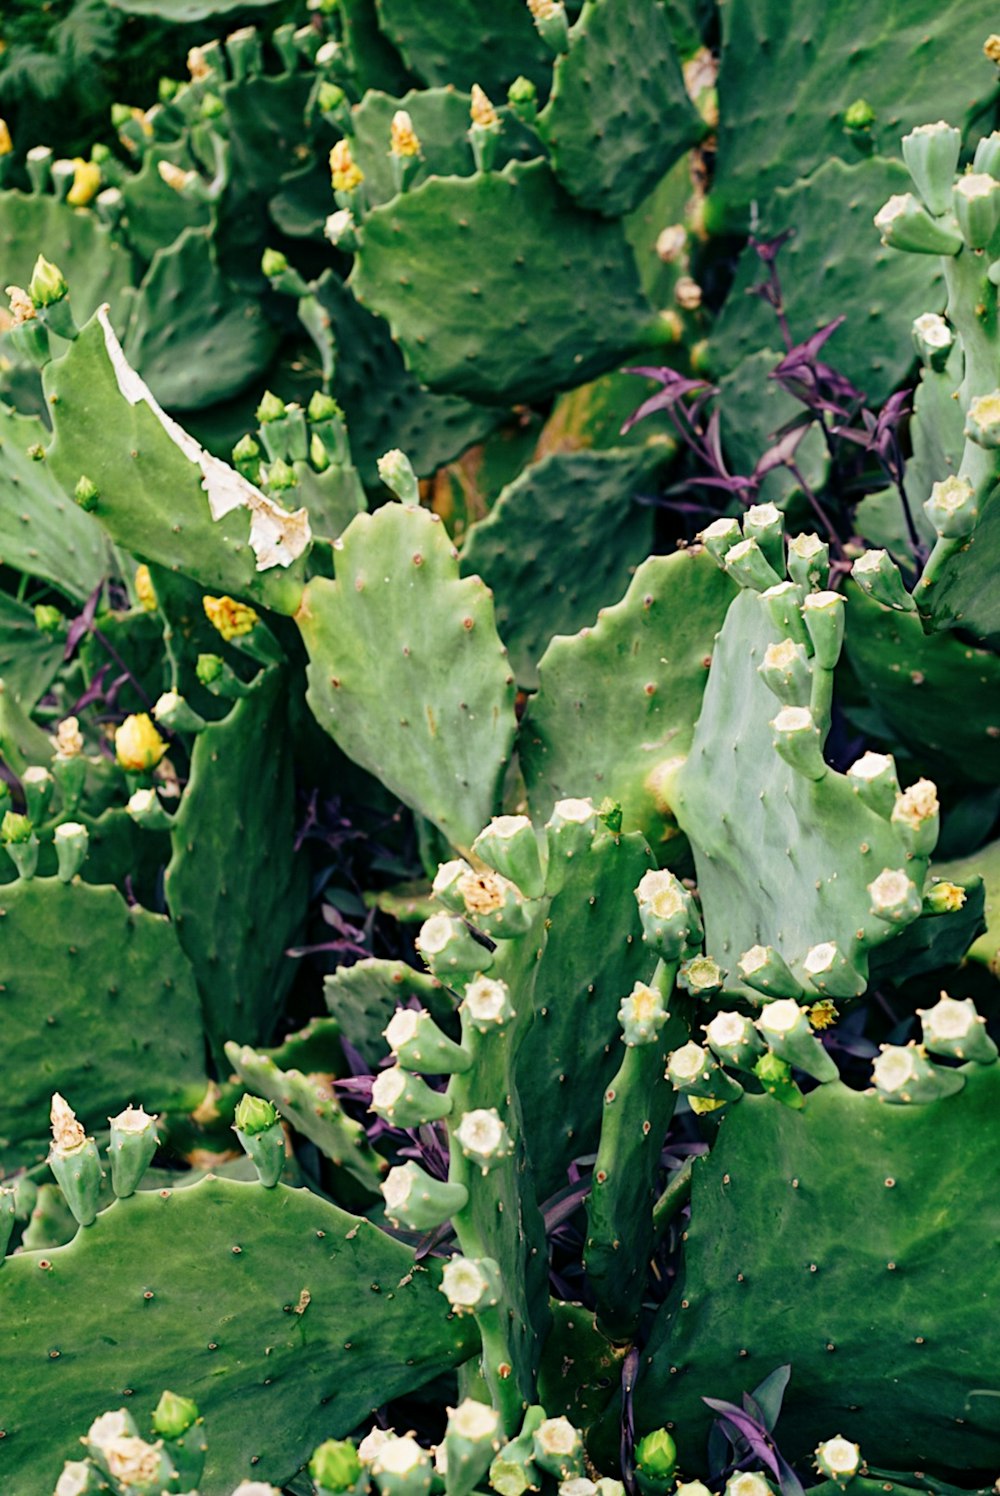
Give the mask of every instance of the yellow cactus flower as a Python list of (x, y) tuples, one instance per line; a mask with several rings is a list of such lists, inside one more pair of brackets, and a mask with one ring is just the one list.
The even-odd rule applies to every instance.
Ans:
[(228, 596), (214, 597), (206, 595), (203, 599), (204, 611), (210, 622), (227, 642), (248, 634), (258, 622), (259, 616), (253, 608)]
[(498, 125), (498, 117), (495, 107), (485, 92), (478, 84), (474, 83), (471, 92), (471, 106), (470, 111), (472, 123), (482, 128), (489, 129)]
[(134, 578), (134, 586), (136, 595), (141, 606), (145, 611), (154, 612), (158, 606), (158, 601), (148, 565), (140, 564), (136, 570)]
[(12, 153), (13, 149), (13, 144), (8, 125), (4, 119), (0, 117), (0, 156), (6, 155)]
[(364, 174), (353, 158), (348, 141), (342, 138), (331, 149), (329, 159), (333, 189), (338, 192), (351, 192), (364, 180)]
[(145, 772), (155, 767), (167, 751), (167, 742), (160, 736), (149, 714), (144, 713), (129, 715), (115, 731), (115, 748), (118, 761), (122, 768), (130, 772)]
[(995, 34), (991, 34), (986, 40), (983, 47), (984, 54), (988, 60), (999, 66), (1000, 66), (1000, 35)]
[(839, 1015), (835, 1005), (832, 1001), (825, 999), (812, 1005), (808, 1010), (807, 1016), (812, 1029), (822, 1030), (831, 1026), (836, 1022)]
[(80, 207), (88, 205), (101, 189), (102, 175), (100, 165), (77, 157), (73, 162), (75, 169), (73, 182), (67, 194), (67, 201), (71, 206)]
[(398, 109), (392, 117), (390, 132), (390, 150), (392, 155), (402, 159), (417, 157), (421, 151), (421, 144), (413, 126), (411, 117), (407, 111)]

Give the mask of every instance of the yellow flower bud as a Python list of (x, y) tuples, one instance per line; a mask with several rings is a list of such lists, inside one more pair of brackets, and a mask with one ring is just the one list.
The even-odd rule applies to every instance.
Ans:
[(192, 182), (196, 180), (197, 174), (192, 170), (184, 170), (173, 163), (162, 159), (157, 166), (157, 171), (163, 183), (176, 192), (181, 192)]
[(482, 128), (494, 128), (498, 123), (498, 115), (491, 101), (483, 89), (477, 84), (473, 84), (471, 92), (471, 106), (470, 111), (472, 123)]
[(131, 715), (115, 731), (115, 748), (118, 761), (122, 768), (131, 772), (142, 772), (150, 770), (160, 762), (167, 750), (167, 744), (158, 732), (149, 715), (144, 713)]
[(78, 157), (74, 159), (75, 172), (73, 182), (67, 195), (67, 202), (73, 207), (82, 207), (91, 202), (101, 188), (102, 175), (100, 165)]
[(241, 637), (249, 633), (257, 623), (259, 616), (253, 608), (237, 601), (228, 596), (214, 597), (206, 595), (203, 599), (204, 611), (210, 622), (226, 641)]
[(333, 189), (339, 192), (349, 192), (356, 188), (364, 179), (364, 174), (353, 158), (348, 141), (342, 138), (331, 149), (329, 159)]
[(13, 143), (9, 129), (5, 120), (0, 117), (0, 156), (10, 154), (13, 150)]
[(400, 158), (415, 158), (421, 153), (420, 141), (414, 129), (409, 112), (399, 109), (392, 117), (390, 132), (390, 150), (393, 155)]
[(156, 611), (158, 602), (148, 565), (140, 564), (136, 570), (134, 578), (134, 586), (136, 595), (142, 608), (150, 612)]

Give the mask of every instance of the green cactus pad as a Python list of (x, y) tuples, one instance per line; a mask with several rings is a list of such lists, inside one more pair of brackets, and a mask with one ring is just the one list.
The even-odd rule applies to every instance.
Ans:
[(466, 533), (461, 560), (463, 574), (481, 576), (494, 593), (498, 629), (508, 649), (518, 685), (530, 689), (538, 685), (538, 662), (553, 634), (571, 634), (591, 620), (603, 603), (619, 598), (637, 564), (647, 555), (652, 543), (652, 509), (635, 503), (635, 495), (651, 485), (660, 459), (656, 449), (555, 453), (532, 465), (503, 490), (489, 515)]
[(412, 71), (430, 86), (452, 84), (465, 88), (477, 81), (487, 92), (502, 95), (519, 74), (527, 75), (541, 86), (547, 83), (550, 64), (548, 50), (536, 32), (524, 0), (496, 0), (486, 9), (471, 0), (451, 0), (430, 9), (418, 0), (376, 0), (380, 26)]
[[(959, 881), (966, 897), (959, 909), (939, 915), (925, 914), (908, 926), (895, 939), (872, 951), (870, 963), (872, 981), (889, 980), (898, 988), (916, 976), (957, 967), (986, 929), (985, 913), (986, 887), (978, 872), (966, 872)], [(944, 869), (935, 866), (933, 870), (936, 876), (945, 876)]]
[(186, 457), (145, 402), (131, 403), (122, 395), (100, 323), (95, 319), (81, 332), (64, 357), (46, 367), (44, 389), (54, 412), (55, 436), (48, 458), (52, 472), (70, 496), (82, 475), (87, 475), (100, 494), (94, 514), (116, 543), (138, 556), (193, 577), (209, 590), (247, 597), (282, 611), (293, 612), (301, 596), (302, 561), (259, 572), (248, 541), (249, 521), (246, 509), (234, 510), (214, 522), (197, 465)]
[[(871, 220), (890, 195), (907, 191), (910, 174), (896, 161), (873, 158), (848, 165), (834, 158), (807, 177), (762, 199), (762, 221), (756, 232), (765, 239), (792, 227), (795, 236), (782, 248), (777, 262), (785, 311), (794, 340), (804, 340), (847, 308), (849, 316), (825, 348), (823, 357), (856, 384), (874, 404), (882, 401), (905, 376), (914, 360), (911, 325), (917, 315), (942, 308), (945, 296), (937, 258), (925, 255), (906, 255), (878, 244)], [(763, 279), (763, 268), (752, 246), (742, 251), (735, 282), (711, 335), (711, 365), (721, 371), (731, 370), (743, 359), (774, 345), (778, 327), (773, 310), (760, 298), (744, 294)], [(863, 286), (859, 281), (859, 266), (863, 266)]]
[(189, 148), (189, 142), (183, 139), (166, 143), (157, 141), (144, 152), (138, 171), (126, 177), (120, 188), (125, 203), (126, 231), (129, 244), (144, 260), (150, 261), (159, 250), (172, 244), (185, 228), (199, 228), (210, 224), (212, 211), (209, 204), (184, 197), (162, 179), (158, 167), (163, 160), (183, 170), (199, 169), (200, 164)]
[(223, 16), (236, 9), (257, 9), (270, 4), (273, 0), (111, 0), (115, 8), (134, 15), (160, 17), (174, 24), (190, 23), (217, 16)]
[(209, 228), (188, 227), (171, 244), (157, 251), (137, 294), (124, 343), (127, 358), (151, 388), (156, 398), (172, 411), (183, 411), (235, 397), (251, 384), (258, 384), (280, 340), (277, 330), (266, 318), (259, 300), (233, 290), (219, 272)]
[(47, 581), (76, 602), (84, 600), (104, 577), (107, 566), (107, 543), (95, 521), (76, 506), (56, 480), (47, 461), (36, 461), (27, 455), (29, 448), (46, 445), (49, 431), (38, 417), (20, 414), (0, 404), (0, 557), (5, 565)]
[(636, 208), (679, 156), (702, 137), (706, 128), (688, 98), (663, 6), (652, 0), (588, 0), (570, 35), (570, 50), (556, 58), (551, 97), (537, 124), (547, 146), (555, 175), (569, 194), (584, 207), (608, 217), (619, 217)]
[(306, 912), (307, 868), (293, 853), (296, 824), (290, 738), (278, 705), (288, 690), (282, 674), (275, 668), (257, 678), (253, 688), (222, 721), (209, 725), (195, 740), (189, 779), (171, 830), (173, 853), (165, 878), (165, 895), (181, 944), (191, 959), (198, 979), (208, 1032), (217, 1047), (228, 1037), (243, 1042), (269, 1038), (294, 969), (284, 954)]
[(460, 179), (433, 179), (369, 214), (349, 285), (362, 303), (388, 319), (416, 376), (435, 389), (489, 402), (530, 401), (594, 377), (620, 365), (629, 351), (664, 341), (663, 327), (641, 293), (633, 258), (620, 227), (582, 211), (560, 189), (545, 162), (510, 163), (503, 172)]
[(979, 49), (997, 19), (987, 0), (916, 0), (888, 26), (885, 15), (861, 0), (818, 9), (808, 0), (735, 0), (723, 10), (722, 59), (718, 85), (722, 107), (713, 198), (732, 226), (743, 226), (751, 202), (768, 203), (774, 191), (833, 155), (852, 160), (858, 152), (843, 124), (846, 111), (859, 99), (867, 100), (876, 113), (872, 134), (881, 151), (897, 153), (899, 137), (915, 126), (941, 117), (959, 123), (975, 115), (995, 89), (995, 71)]
[[(384, 320), (366, 311), (332, 273), (326, 273), (316, 284), (317, 299), (329, 319), (335, 353), (335, 367), (332, 388), (347, 417), (353, 459), (367, 488), (380, 488), (375, 462), (387, 450), (395, 447), (406, 452), (419, 476), (427, 476), (493, 430), (503, 418), (503, 412), (449, 395), (432, 394), (409, 372)], [(379, 391), (378, 402), (371, 400), (372, 388)]]
[(932, 870), (934, 876), (954, 881), (964, 886), (969, 879), (982, 878), (984, 892), (984, 913), (987, 927), (968, 951), (968, 960), (986, 965), (995, 976), (1000, 972), (1000, 841), (995, 839), (968, 856), (934, 863)]
[[(347, 755), (380, 778), (390, 790), (431, 821), (458, 847), (467, 847), (495, 811), (514, 736), (513, 677), (495, 629), (492, 604), (486, 586), (477, 578), (460, 578), (457, 556), (442, 524), (425, 510), (392, 502), (372, 515), (359, 515), (344, 532), (335, 555), (336, 581), (317, 578), (310, 583), (297, 618), (309, 655), (309, 703), (318, 720)], [(371, 639), (379, 639), (384, 667), (375, 675), (370, 666)]]
[(407, 1005), (412, 996), (439, 1020), (452, 1011), (452, 1001), (436, 977), (414, 969), (399, 961), (372, 958), (362, 960), (351, 966), (342, 966), (324, 979), (324, 997), (330, 1011), (338, 1021), (344, 1037), (360, 1054), (374, 1072), (388, 1053), (388, 1046), (382, 1034), (397, 1007)]
[(78, 320), (89, 318), (101, 304), (110, 303), (116, 326), (123, 322), (128, 309), (129, 289), (133, 283), (132, 260), (126, 247), (119, 243), (91, 209), (76, 209), (50, 195), (11, 190), (0, 194), (0, 252), (5, 284), (13, 282), (26, 288), (39, 252), (58, 266), (71, 285), (73, 311)]
[(339, 9), (342, 26), (344, 47), (360, 87), (365, 90), (376, 89), (402, 94), (414, 80), (395, 47), (379, 28), (376, 0), (340, 0)]
[(115, 888), (38, 878), (0, 888), (3, 936), (2, 972), (6, 1055), (5, 1083), (0, 1094), (0, 1153), (7, 1169), (18, 1159), (44, 1155), (51, 1093), (59, 1089), (71, 1100), (86, 1126), (97, 1131), (129, 1100), (141, 1101), (149, 1110), (197, 1104), (205, 1090), (202, 1028), (194, 980), (172, 925), (161, 916), (128, 905)]
[(595, 1151), (600, 1131), (604, 1091), (620, 1065), (620, 1029), (616, 1011), (637, 980), (648, 978), (653, 961), (642, 940), (634, 889), (653, 862), (644, 838), (635, 834), (621, 837), (602, 836), (569, 863), (565, 884), (549, 905), (546, 937), (530, 973), (524, 1000), (532, 1001), (536, 1018), (522, 1045), (517, 1064), (517, 1078), (535, 1187), (540, 1202), (567, 1183), (566, 1168), (574, 1158)]
[[(153, 1405), (164, 1386), (180, 1385), (196, 1400), (212, 1434), (202, 1496), (224, 1496), (238, 1478), (283, 1482), (296, 1472), (320, 1438), (347, 1434), (380, 1403), (413, 1389), (476, 1351), (475, 1327), (450, 1317), (433, 1265), (415, 1264), (412, 1252), (368, 1224), (308, 1192), (211, 1178), (182, 1190), (143, 1192), (117, 1203), (65, 1248), (8, 1259), (0, 1272), (0, 1347), (22, 1370), (3, 1395), (0, 1477), (9, 1496), (34, 1496), (54, 1485), (63, 1455), (99, 1413), (133, 1402), (137, 1408)], [(94, 1335), (95, 1316), (108, 1332)]]
[(39, 699), (48, 689), (61, 664), (65, 646), (65, 636), (61, 632), (53, 635), (40, 632), (31, 609), (3, 592), (0, 596), (0, 680), (26, 711), (31, 711)]
[(521, 727), (519, 754), (534, 815), (545, 820), (556, 800), (567, 795), (590, 795), (597, 804), (607, 795), (622, 804), (625, 829), (642, 829), (660, 856), (665, 828), (664, 809), (648, 776), (667, 761), (688, 750), (700, 708), (715, 640), (734, 594), (733, 585), (705, 553), (692, 551), (648, 559), (638, 570), (622, 602), (603, 610), (594, 626), (571, 638), (556, 638), (549, 646), (539, 665), (540, 690), (529, 706)]
[(994, 645), (1000, 641), (1000, 590), (993, 585), (1000, 562), (1000, 497), (995, 489), (984, 505), (980, 519), (967, 542), (943, 564), (929, 590), (920, 596), (920, 605), (932, 629), (958, 628)]
[(745, 591), (732, 603), (713, 655), (712, 666), (690, 752), (668, 790), (679, 823), (692, 842), (706, 928), (706, 950), (724, 970), (732, 971), (740, 955), (755, 945), (772, 946), (793, 965), (814, 945), (833, 940), (863, 974), (867, 950), (890, 939), (898, 928), (873, 914), (867, 886), (885, 870), (905, 868), (920, 889), (926, 859), (910, 859), (898, 830), (860, 801), (846, 777), (829, 768), (818, 781), (796, 771), (774, 749), (771, 723), (780, 705), (756, 671), (768, 646), (782, 638), (757, 593)]
[(880, 605), (852, 585), (849, 596), (849, 619), (845, 639), (846, 652), (854, 673), (896, 740), (904, 744), (920, 764), (956, 773), (982, 784), (1000, 784), (1000, 660), (995, 653), (977, 648), (949, 633), (925, 635), (916, 613), (903, 613)]
[(640, 1430), (658, 1426), (668, 1405), (685, 1472), (699, 1470), (710, 1418), (700, 1398), (709, 1386), (716, 1397), (735, 1399), (783, 1362), (794, 1367), (777, 1434), (786, 1459), (801, 1460), (834, 1431), (860, 1443), (868, 1462), (902, 1469), (995, 1467), (1000, 1451), (1000, 1412), (992, 1392), (998, 1351), (997, 1322), (989, 1308), (999, 1290), (994, 1244), (1000, 1228), (1000, 1207), (992, 1182), (1000, 1092), (1000, 1065), (964, 1067), (965, 1089), (933, 1104), (892, 1106), (836, 1083), (822, 1086), (797, 1113), (764, 1097), (745, 1096), (724, 1118), (712, 1153), (695, 1164), (690, 1228), (686, 1232), (684, 1280), (660, 1312), (637, 1391), (636, 1418)]

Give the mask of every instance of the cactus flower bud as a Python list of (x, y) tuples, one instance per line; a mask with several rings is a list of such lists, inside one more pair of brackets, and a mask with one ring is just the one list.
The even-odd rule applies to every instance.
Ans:
[(419, 487), (418, 480), (409, 458), (399, 449), (391, 449), (377, 459), (377, 468), (379, 477), (382, 482), (395, 496), (402, 503), (415, 505), (419, 503)]
[(158, 1142), (156, 1127), (157, 1117), (146, 1114), (142, 1107), (135, 1108), (131, 1105), (110, 1120), (111, 1137), (108, 1151), (111, 1160), (112, 1184), (115, 1195), (119, 1198), (126, 1198), (135, 1192), (155, 1153)]
[(323, 1496), (337, 1496), (358, 1489), (362, 1477), (363, 1467), (356, 1448), (349, 1441), (330, 1439), (318, 1446), (309, 1461), (309, 1473), (314, 1483), (319, 1489)]
[(952, 188), (961, 150), (961, 132), (944, 121), (917, 127), (901, 139), (903, 158), (920, 195), (932, 213), (939, 216), (945, 213), (951, 205)]
[(894, 760), (890, 755), (868, 751), (848, 769), (847, 777), (853, 788), (865, 804), (885, 819), (889, 819), (900, 791)]
[(725, 973), (714, 959), (703, 954), (681, 962), (677, 978), (678, 984), (695, 998), (708, 998), (721, 991), (725, 981)]
[(756, 540), (751, 538), (739, 541), (726, 551), (723, 564), (724, 569), (741, 588), (762, 592), (780, 583), (781, 578), (770, 563)]
[(97, 1218), (100, 1187), (103, 1174), (95, 1141), (87, 1135), (72, 1109), (59, 1093), (54, 1093), (51, 1104), (52, 1141), (48, 1156), (48, 1163), (74, 1217), (81, 1226), (88, 1226)]
[(448, 1420), (442, 1449), (447, 1496), (469, 1496), (486, 1472), (501, 1444), (499, 1415), (495, 1409), (471, 1398), (467, 1398), (455, 1408), (448, 1410)]
[(800, 608), (804, 598), (804, 589), (792, 581), (785, 581), (765, 590), (761, 595), (768, 615), (775, 627), (781, 634), (805, 645), (808, 639)]
[(847, 130), (853, 132), (869, 131), (874, 124), (877, 117), (876, 112), (869, 102), (863, 98), (859, 98), (849, 105), (844, 114), (844, 125)]
[(805, 1098), (793, 1079), (791, 1066), (769, 1049), (756, 1063), (753, 1068), (753, 1073), (767, 1092), (776, 1100), (794, 1110), (801, 1110), (805, 1103)]
[(481, 1312), (494, 1307), (500, 1302), (502, 1282), (498, 1265), (490, 1258), (472, 1259), (456, 1254), (444, 1264), (440, 1289), (447, 1299), (453, 1311), (459, 1315)]
[[(979, 513), (977, 497), (972, 485), (968, 480), (953, 475), (932, 485), (931, 495), (924, 505), (924, 510), (939, 536), (950, 539), (962, 539), (971, 534), (978, 520)], [(994, 397), (1000, 407), (1000, 395)]]
[(413, 1161), (391, 1169), (380, 1187), (384, 1199), (386, 1216), (396, 1226), (418, 1231), (428, 1231), (441, 1225), (463, 1209), (468, 1201), (468, 1190), (463, 1186), (434, 1178)]
[(959, 1071), (932, 1064), (923, 1049), (911, 1043), (906, 1046), (881, 1045), (879, 1055), (873, 1063), (873, 1082), (881, 1100), (895, 1104), (927, 1103), (958, 1092), (965, 1085), (964, 1077)]
[(35, 604), (33, 611), (35, 624), (39, 631), (50, 636), (54, 636), (61, 630), (65, 623), (65, 619), (60, 609), (52, 605), (44, 604)]
[(464, 1114), (453, 1134), (464, 1156), (478, 1167), (484, 1177), (512, 1154), (514, 1150), (514, 1144), (506, 1125), (495, 1108), (480, 1108), (471, 1110)]
[(785, 558), (784, 545), (784, 516), (774, 503), (768, 502), (749, 506), (743, 517), (743, 537), (756, 541), (765, 558), (778, 575), (783, 571)]
[(70, 883), (79, 872), (86, 858), (89, 841), (89, 832), (84, 825), (73, 822), (64, 822), (55, 829), (53, 838), (57, 859), (57, 876), (62, 883)]
[(948, 880), (936, 878), (924, 889), (922, 908), (924, 914), (938, 915), (956, 912), (964, 906), (967, 898), (966, 889)]
[(789, 575), (794, 583), (807, 590), (822, 588), (827, 581), (829, 568), (829, 544), (813, 533), (804, 533), (789, 538), (787, 562)]
[(630, 1047), (654, 1042), (670, 1015), (664, 1007), (661, 993), (655, 988), (637, 980), (630, 995), (624, 998), (618, 1010), (618, 1019), (623, 1029), (624, 1043)]
[(847, 1485), (861, 1469), (861, 1453), (858, 1445), (839, 1435), (820, 1444), (815, 1452), (816, 1470), (822, 1475), (842, 1486)]
[(329, 157), (332, 185), (336, 193), (352, 193), (364, 180), (364, 173), (354, 160), (348, 141), (344, 137), (331, 148)]
[(986, 1020), (978, 1014), (973, 999), (955, 1000), (942, 992), (938, 1002), (933, 1008), (917, 1011), (922, 1023), (923, 1045), (930, 1053), (982, 1064), (992, 1064), (998, 1057), (998, 1048), (986, 1031)]
[(279, 1181), (285, 1163), (285, 1137), (275, 1108), (270, 1101), (245, 1093), (235, 1108), (233, 1129), (245, 1151), (254, 1164), (260, 1183), (266, 1188), (273, 1188)]
[(165, 1389), (152, 1415), (152, 1425), (154, 1433), (165, 1439), (173, 1440), (179, 1438), (201, 1418), (197, 1404), (192, 1400)]
[(805, 646), (788, 638), (768, 646), (758, 670), (763, 681), (784, 706), (806, 707), (809, 702), (812, 684), (812, 674)]
[(218, 681), (224, 670), (225, 666), (221, 656), (214, 654), (203, 653), (198, 655), (196, 662), (196, 675), (199, 682), (207, 687)]
[(818, 781), (828, 773), (828, 767), (823, 757), (820, 731), (808, 707), (784, 707), (770, 723), (773, 730), (773, 744), (780, 756), (795, 770), (809, 780)]
[(635, 891), (644, 939), (663, 960), (672, 962), (680, 959), (690, 947), (698, 944), (702, 938), (701, 920), (693, 897), (669, 870), (650, 870), (644, 875)]
[(482, 975), (474, 979), (466, 988), (460, 1008), (472, 1028), (483, 1034), (501, 1031), (516, 1015), (511, 1004), (509, 989), (505, 982)]
[(403, 1128), (414, 1128), (447, 1116), (452, 1108), (452, 1101), (446, 1094), (432, 1090), (421, 1077), (398, 1066), (393, 1066), (380, 1072), (373, 1081), (371, 1109), (391, 1125)]
[(876, 602), (899, 611), (914, 612), (916, 605), (912, 597), (906, 590), (899, 568), (884, 549), (868, 550), (852, 564), (852, 576), (862, 591)]
[(82, 475), (77, 482), (74, 489), (74, 499), (77, 504), (84, 512), (91, 513), (96, 510), (99, 499), (99, 492), (95, 485), (89, 477)]
[(226, 595), (219, 597), (204, 595), (203, 600), (204, 612), (209, 621), (226, 642), (248, 635), (259, 621), (259, 615), (251, 606), (237, 601)]
[(28, 293), (36, 308), (50, 306), (63, 300), (69, 293), (68, 283), (59, 268), (39, 254), (36, 261), (28, 288)]
[(430, 1015), (424, 1009), (398, 1008), (384, 1031), (384, 1036), (397, 1062), (405, 1069), (428, 1074), (460, 1074), (468, 1070), (472, 1062), (469, 1054), (439, 1029)]
[(115, 732), (115, 749), (118, 762), (125, 771), (135, 773), (148, 772), (160, 762), (167, 751), (167, 744), (157, 731), (149, 714), (143, 713), (128, 716)]
[(80, 731), (78, 719), (74, 716), (66, 716), (58, 725), (54, 738), (54, 743), (57, 755), (68, 760), (82, 755), (84, 748), (84, 741)]
[(904, 925), (910, 923), (921, 914), (922, 904), (919, 889), (904, 870), (884, 869), (867, 888), (870, 899), (871, 913), (892, 924)]
[(55, 782), (51, 773), (46, 767), (33, 765), (25, 769), (21, 777), (27, 816), (34, 826), (38, 826), (45, 820), (52, 798), (55, 786)]
[(421, 156), (421, 145), (408, 112), (404, 110), (397, 110), (393, 115), (390, 127), (390, 154), (402, 160), (412, 159)]
[(528, 899), (539, 898), (544, 890), (544, 878), (536, 833), (529, 818), (524, 815), (503, 815), (494, 818), (473, 842), (473, 852), (498, 873), (516, 885)]
[(974, 250), (985, 249), (990, 242), (1000, 222), (1000, 184), (993, 176), (983, 172), (972, 172), (962, 177), (955, 183), (952, 196), (954, 211), (963, 237), (967, 245)]
[(175, 691), (169, 691), (161, 694), (151, 710), (155, 720), (172, 732), (187, 731), (196, 733), (202, 731), (206, 725), (205, 719), (191, 707), (181, 695)]
[(536, 85), (526, 77), (518, 76), (508, 89), (508, 104), (518, 118), (530, 127), (534, 125), (538, 112), (538, 97)]
[(916, 856), (926, 856), (932, 852), (936, 844), (940, 825), (939, 806), (936, 787), (932, 781), (922, 778), (896, 797), (890, 821), (899, 830), (908, 850)]
[(534, 1460), (540, 1468), (561, 1480), (577, 1477), (584, 1473), (583, 1443), (580, 1434), (568, 1419), (563, 1416), (544, 1420), (534, 1432), (533, 1441)]
[(741, 540), (742, 536), (739, 524), (735, 518), (719, 518), (711, 523), (703, 530), (696, 537), (721, 568), (724, 564), (728, 551)]
[(169, 830), (172, 824), (172, 818), (160, 803), (155, 790), (148, 788), (136, 790), (130, 797), (126, 806), (127, 813), (135, 823), (144, 829), (156, 831)]
[(31, 820), (26, 816), (7, 810), (0, 822), (0, 839), (14, 864), (20, 878), (27, 882), (33, 877), (37, 867), (39, 848), (39, 844)]
[(664, 1496), (672, 1488), (677, 1464), (677, 1449), (673, 1438), (665, 1428), (660, 1428), (645, 1435), (635, 1447), (635, 1479), (643, 1496)]
[(738, 973), (745, 983), (769, 998), (783, 997), (796, 998), (801, 995), (801, 985), (791, 971), (781, 954), (773, 946), (763, 946), (758, 944), (747, 950), (740, 958), (737, 964)]
[(429, 970), (443, 980), (451, 982), (488, 969), (494, 960), (491, 950), (477, 940), (463, 920), (457, 917), (442, 913), (433, 915), (422, 925), (415, 944)]
[(273, 279), (287, 272), (289, 265), (287, 257), (282, 251), (272, 248), (266, 248), (263, 253), (261, 261), (261, 272), (268, 279)]
[(772, 1488), (763, 1475), (758, 1472), (742, 1472), (730, 1476), (726, 1483), (724, 1490), (724, 1496), (774, 1496)]
[(702, 1047), (692, 1041), (670, 1054), (665, 1075), (675, 1089), (691, 1097), (704, 1098), (722, 1102), (738, 1099), (743, 1093), (740, 1085), (725, 1074), (714, 1058)]
[(840, 594), (829, 591), (818, 591), (807, 594), (802, 605), (803, 618), (819, 665), (823, 670), (834, 670), (842, 648), (845, 625), (845, 600)]
[(287, 413), (287, 407), (284, 401), (277, 395), (267, 389), (262, 397), (256, 409), (255, 416), (259, 425), (263, 426), (284, 420)]
[(432, 883), (432, 894), (452, 913), (459, 914), (465, 911), (465, 902), (458, 884), (463, 875), (472, 871), (470, 866), (464, 859), (456, 858), (439, 865)]
[(77, 157), (73, 161), (73, 172), (72, 183), (66, 195), (66, 202), (73, 207), (82, 207), (90, 203), (100, 190), (102, 180), (101, 167), (94, 162)]
[(865, 979), (842, 953), (836, 942), (822, 942), (810, 948), (802, 962), (802, 967), (813, 987), (826, 996), (837, 998), (859, 997), (866, 989), (867, 984)]
[(557, 893), (565, 879), (567, 861), (587, 851), (600, 825), (596, 808), (590, 799), (567, 798), (556, 802), (545, 828), (548, 851), (548, 866), (546, 876), (546, 891), (551, 894)]
[(569, 49), (569, 25), (566, 10), (561, 0), (527, 0), (527, 4), (539, 34), (554, 53), (566, 53)]
[(907, 252), (955, 256), (963, 246), (963, 240), (954, 221), (932, 218), (926, 209), (912, 193), (893, 195), (874, 217), (874, 224), (880, 234), (883, 245)]
[(12, 154), (14, 149), (12, 137), (8, 126), (6, 120), (0, 117), (0, 157), (6, 156)]
[(89, 1460), (83, 1461), (67, 1461), (64, 1465), (56, 1484), (54, 1496), (96, 1496), (106, 1484), (98, 1474)]
[(425, 1496), (430, 1490), (433, 1475), (430, 1455), (411, 1436), (388, 1438), (381, 1446), (371, 1466), (372, 1477), (381, 1496)]
[(807, 1013), (794, 999), (779, 999), (766, 1006), (754, 1023), (773, 1052), (790, 1064), (821, 1082), (828, 1082), (839, 1078), (837, 1067), (811, 1029)]
[(384, 1444), (396, 1434), (391, 1430), (383, 1430), (376, 1426), (359, 1442), (357, 1450), (358, 1456), (362, 1466), (370, 1467)]
[(925, 367), (939, 372), (944, 368), (954, 344), (954, 334), (950, 326), (940, 314), (928, 312), (917, 317), (912, 326), (912, 331), (915, 348)]
[(747, 1017), (735, 1012), (719, 1012), (703, 1029), (709, 1047), (718, 1060), (737, 1069), (752, 1071), (754, 1064), (764, 1050), (764, 1044), (753, 1022)]

